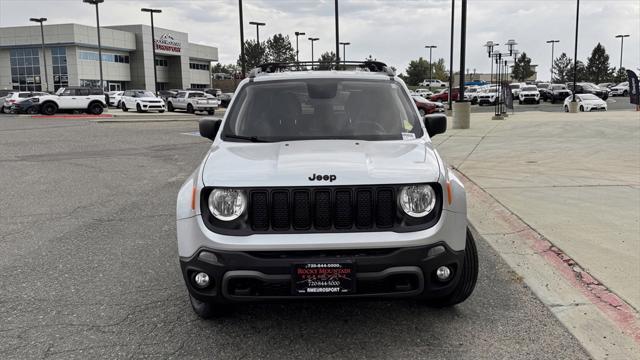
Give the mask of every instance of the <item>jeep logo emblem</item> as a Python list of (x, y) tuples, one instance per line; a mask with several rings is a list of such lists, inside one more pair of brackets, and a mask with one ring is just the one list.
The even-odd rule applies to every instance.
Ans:
[(326, 175), (316, 174), (314, 173), (311, 177), (307, 178), (311, 181), (327, 181), (332, 182), (336, 180), (336, 175)]

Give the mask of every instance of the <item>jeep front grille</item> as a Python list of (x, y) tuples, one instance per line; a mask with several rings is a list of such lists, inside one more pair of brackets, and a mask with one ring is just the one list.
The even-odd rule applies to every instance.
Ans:
[(435, 225), (440, 216), (442, 205), (442, 189), (438, 183), (432, 183), (436, 193), (436, 208), (432, 213), (421, 219), (409, 218), (402, 213), (396, 205), (396, 195), (402, 185), (297, 187), (293, 188), (247, 188), (239, 189), (246, 192), (248, 201), (246, 216), (240, 218), (236, 221), (226, 222), (215, 219), (208, 210), (206, 201), (212, 188), (206, 187), (201, 193), (201, 209), (206, 226), (214, 232), (232, 235), (247, 235), (259, 233), (336, 232), (371, 231), (390, 231), (401, 232), (421, 230)]

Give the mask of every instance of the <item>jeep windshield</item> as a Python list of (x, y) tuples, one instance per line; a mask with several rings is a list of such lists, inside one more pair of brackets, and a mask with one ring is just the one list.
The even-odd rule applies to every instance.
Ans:
[(423, 133), (419, 117), (411, 100), (400, 85), (391, 81), (348, 79), (296, 79), (253, 82), (246, 85), (235, 95), (236, 99), (227, 117), (222, 136), (225, 141), (239, 141), (270, 142), (294, 140), (338, 139), (385, 140), (398, 140), (423, 137)]

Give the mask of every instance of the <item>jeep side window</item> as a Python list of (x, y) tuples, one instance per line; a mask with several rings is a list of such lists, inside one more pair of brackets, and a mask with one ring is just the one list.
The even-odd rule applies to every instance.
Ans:
[(89, 89), (83, 88), (81, 89), (77, 89), (76, 91), (78, 96), (88, 96), (90, 93)]
[(61, 96), (74, 96), (75, 94), (75, 89), (65, 89), (63, 93), (62, 92)]
[(185, 97), (185, 92), (179, 92), (174, 96), (177, 98), (181, 98)]

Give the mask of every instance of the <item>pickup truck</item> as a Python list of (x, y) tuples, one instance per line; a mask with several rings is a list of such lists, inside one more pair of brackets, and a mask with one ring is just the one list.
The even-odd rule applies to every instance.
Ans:
[(98, 88), (82, 87), (68, 87), (64, 88), (60, 88), (54, 95), (46, 94), (38, 97), (40, 112), (44, 115), (53, 115), (59, 110), (74, 110), (85, 111), (90, 114), (97, 115), (101, 114), (107, 106), (107, 102), (106, 97), (102, 89)]
[(215, 111), (218, 107), (220, 102), (215, 98), (200, 91), (180, 91), (174, 96), (167, 98), (167, 108), (171, 113), (177, 109), (183, 109), (190, 113), (193, 113), (197, 111), (206, 111), (209, 115), (213, 115)]

